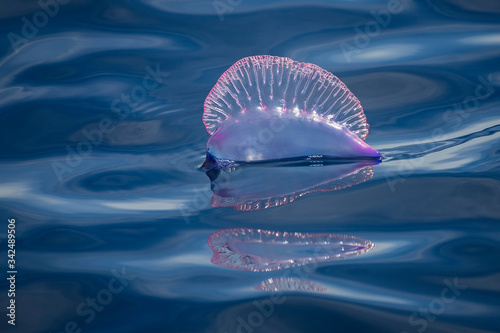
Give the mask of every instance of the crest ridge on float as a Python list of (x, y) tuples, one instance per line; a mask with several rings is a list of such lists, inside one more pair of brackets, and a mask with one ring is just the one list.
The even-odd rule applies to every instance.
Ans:
[(362, 107), (359, 101), (340, 79), (331, 73), (313, 64), (298, 62), (288, 58), (264, 55), (247, 57), (240, 60), (232, 66), (222, 75), (205, 100), (204, 107), (203, 121), (209, 134), (213, 135), (217, 130), (227, 119), (237, 117), (242, 114), (249, 116), (262, 117), (261, 113), (310, 118), (320, 122), (333, 123), (343, 126), (363, 140), (367, 138), (369, 126)]

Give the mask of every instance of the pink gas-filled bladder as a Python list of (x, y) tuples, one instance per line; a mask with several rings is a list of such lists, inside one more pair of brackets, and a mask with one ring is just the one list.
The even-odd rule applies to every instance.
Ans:
[(207, 165), (226, 166), (231, 164), (296, 159), (304, 159), (314, 156), (337, 159), (380, 159), (380, 153), (364, 142), (367, 136), (369, 127), (361, 103), (338, 78), (329, 72), (313, 64), (296, 62), (288, 58), (272, 56), (253, 56), (239, 60), (222, 75), (205, 100), (203, 121), (211, 137), (207, 144)]

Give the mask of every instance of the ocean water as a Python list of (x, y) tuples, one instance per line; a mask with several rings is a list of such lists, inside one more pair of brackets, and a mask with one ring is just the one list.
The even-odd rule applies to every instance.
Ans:
[[(2, 3), (0, 13), (0, 174), (1, 332), (229, 332), (500, 332), (500, 3), (492, 0), (409, 0), (313, 1), (255, 0), (188, 1), (44, 0)], [(209, 136), (202, 122), (203, 102), (221, 74), (242, 57), (266, 54), (313, 63), (337, 75), (360, 100), (370, 125), (367, 143), (383, 154), (382, 163), (373, 165), (330, 165), (315, 160), (309, 165), (265, 166), (210, 173), (200, 170)], [(221, 264), (221, 259), (246, 268), (250, 262), (288, 262), (271, 270), (237, 269)], [(8, 219), (15, 219), (15, 267), (8, 267)], [(356, 243), (327, 245), (328, 255), (311, 246), (341, 236)], [(232, 253), (212, 252), (214, 235), (222, 235)], [(271, 235), (262, 247), (258, 241), (234, 242), (238, 239), (254, 240), (261, 234)], [(10, 303), (15, 298), (15, 326), (9, 323)], [(15, 296), (7, 296), (12, 286), (6, 277), (15, 274)], [(300, 266), (310, 256), (321, 258)], [(310, 240), (307, 248), (296, 244)], [(345, 260), (329, 260), (338, 254)]]

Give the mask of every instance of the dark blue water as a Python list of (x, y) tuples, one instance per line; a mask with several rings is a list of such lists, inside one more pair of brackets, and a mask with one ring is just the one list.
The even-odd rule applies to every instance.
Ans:
[[(41, 7), (36, 1), (2, 2), (0, 52), (0, 190), (1, 332), (461, 332), (500, 332), (500, 3), (490, 0), (417, 0), (311, 1), (306, 2), (233, 0), (207, 1), (62, 1)], [(238, 188), (243, 191), (264, 185), (274, 190), (271, 201), (246, 197), (212, 202), (211, 180), (199, 167), (203, 161), (208, 135), (201, 120), (204, 100), (221, 74), (241, 57), (269, 54), (315, 64), (337, 75), (362, 102), (371, 129), (366, 141), (384, 155), (383, 162), (359, 181), (346, 184), (328, 178), (328, 165), (318, 167), (327, 179), (305, 178), (303, 166), (286, 167), (281, 178), (272, 176), (276, 169), (236, 173)], [(213, 264), (208, 239), (214, 232), (230, 228), (262, 229), (274, 232), (340, 234), (371, 241), (376, 247), (360, 256), (265, 272), (245, 271)], [(16, 326), (8, 324), (7, 249), (8, 218), (16, 221)], [(280, 252), (293, 256), (294, 249)]]

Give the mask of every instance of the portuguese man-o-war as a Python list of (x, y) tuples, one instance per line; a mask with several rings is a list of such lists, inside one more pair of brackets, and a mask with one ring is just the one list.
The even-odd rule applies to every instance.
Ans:
[(364, 142), (367, 136), (369, 127), (362, 107), (359, 101), (349, 90), (344, 83), (331, 73), (313, 64), (297, 62), (288, 58), (272, 56), (253, 56), (239, 60), (222, 75), (205, 100), (204, 107), (203, 121), (208, 132), (211, 136), (207, 144), (207, 156), (205, 167), (222, 167), (233, 164), (286, 160), (297, 160), (309, 158), (313, 156), (331, 159), (381, 159), (381, 154)]
[(375, 244), (370, 241), (350, 236), (322, 233), (279, 232), (257, 229), (234, 228), (236, 229), (225, 229), (215, 232), (208, 237), (208, 244), (214, 253), (211, 262), (217, 265), (239, 270), (258, 272), (274, 271), (308, 264), (329, 262), (360, 255), (373, 249)]

